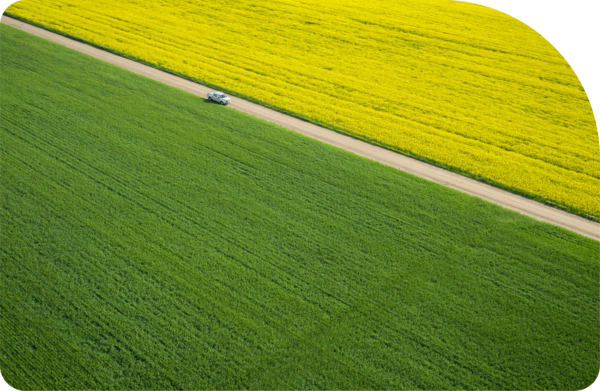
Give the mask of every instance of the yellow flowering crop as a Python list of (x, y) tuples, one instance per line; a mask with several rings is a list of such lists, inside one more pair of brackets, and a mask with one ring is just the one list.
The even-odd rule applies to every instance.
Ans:
[(267, 103), (349, 131), (347, 132), (490, 179), (597, 216), (600, 212), (599, 150), (597, 129), (588, 99), (574, 72), (556, 50), (538, 34), (516, 20), (494, 10), (465, 3), (436, 0), (383, 1), (333, 0), (220, 1), (82, 0), (22, 0), (8, 8), (9, 14), (24, 18), (248, 96)]

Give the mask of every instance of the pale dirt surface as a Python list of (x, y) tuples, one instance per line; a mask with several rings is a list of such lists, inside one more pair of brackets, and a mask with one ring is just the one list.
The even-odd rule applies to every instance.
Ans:
[[(420, 177), (481, 198), (545, 222), (557, 225), (591, 238), (600, 240), (600, 224), (591, 221), (483, 183), (400, 154), (321, 127), (245, 100), (231, 96), (230, 107), (287, 128), (310, 137)], [(205, 98), (211, 89), (193, 82), (73, 40), (65, 37), (2, 15), (3, 23), (78, 51), (142, 75)]]

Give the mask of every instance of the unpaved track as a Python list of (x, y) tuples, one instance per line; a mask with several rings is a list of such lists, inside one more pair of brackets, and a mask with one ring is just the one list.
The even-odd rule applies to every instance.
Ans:
[[(477, 181), (443, 169), (327, 129), (236, 97), (231, 97), (230, 107), (306, 135), (310, 137), (423, 178), (481, 198), (545, 222), (557, 225), (600, 241), (600, 224), (585, 219)], [(8, 17), (3, 16), (1, 22), (115, 65), (197, 95), (204, 97), (212, 89), (142, 64), (124, 58)]]

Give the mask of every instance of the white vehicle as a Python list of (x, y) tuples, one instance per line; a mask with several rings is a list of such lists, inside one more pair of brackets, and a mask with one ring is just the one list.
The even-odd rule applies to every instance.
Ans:
[(209, 102), (210, 101), (214, 101), (223, 104), (221, 105), (226, 105), (230, 103), (231, 99), (226, 95), (222, 92), (216, 91), (215, 91), (207, 93)]

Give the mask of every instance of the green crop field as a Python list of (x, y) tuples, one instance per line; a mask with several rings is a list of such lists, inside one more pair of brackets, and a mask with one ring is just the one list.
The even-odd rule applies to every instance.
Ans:
[(0, 368), (5, 379), (17, 389), (583, 389), (595, 380), (599, 367), (599, 245), (595, 241), (365, 159), (118, 68), (3, 25), (1, 31), (1, 102)]

